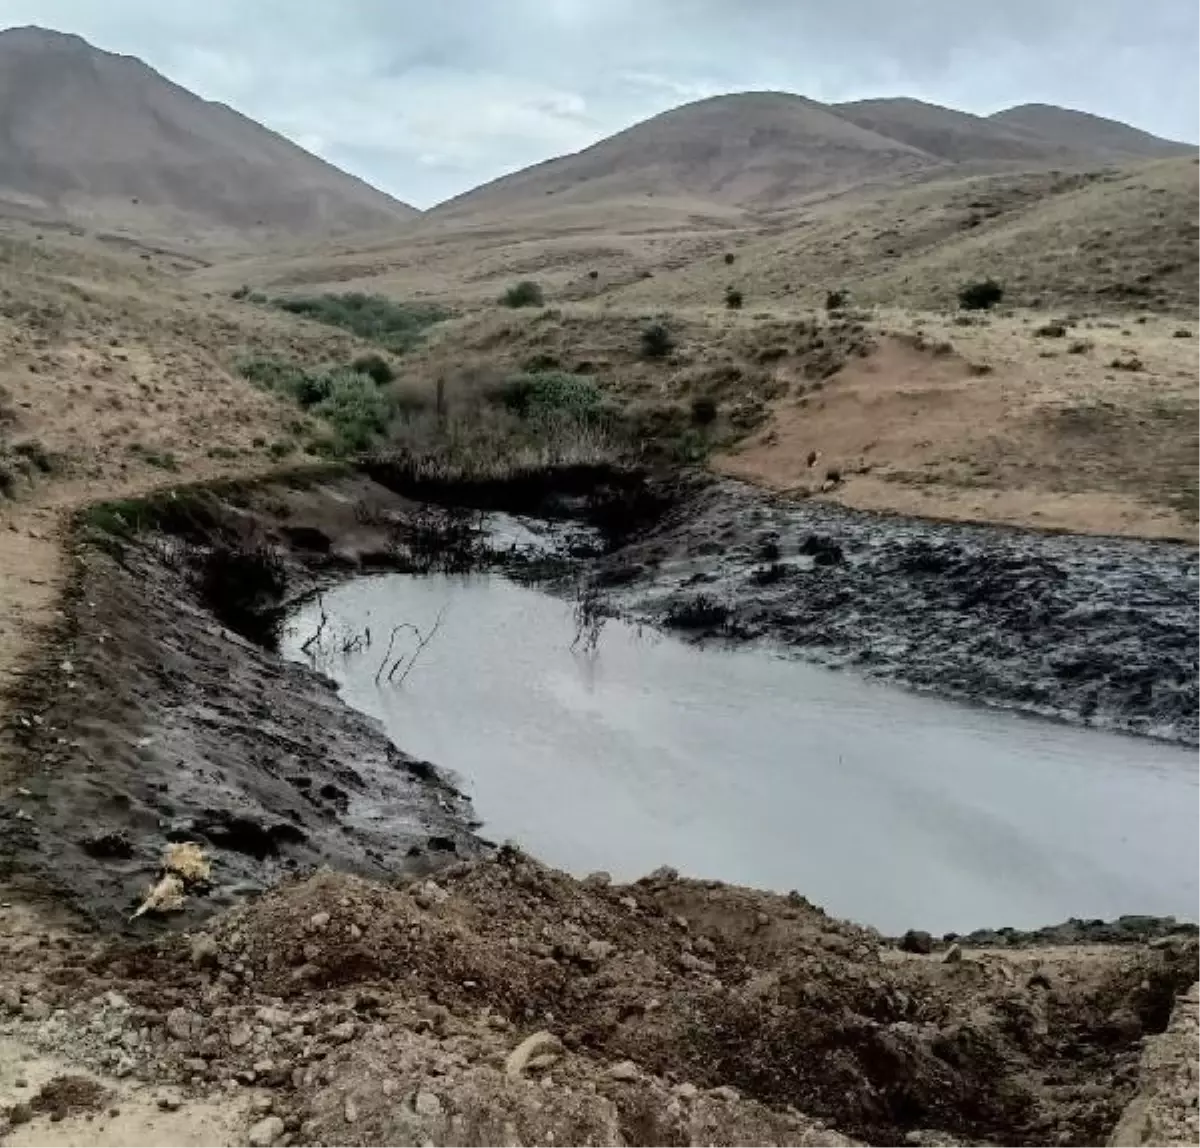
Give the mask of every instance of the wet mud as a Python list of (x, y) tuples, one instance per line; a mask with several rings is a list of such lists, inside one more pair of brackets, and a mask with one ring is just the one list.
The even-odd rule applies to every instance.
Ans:
[(1197, 740), (1197, 554), (1195, 548), (1176, 544), (1045, 534), (995, 527), (940, 523), (849, 511), (823, 503), (773, 498), (741, 483), (719, 481), (691, 493), (651, 528), (599, 561), (591, 581), (601, 607), (703, 640), (769, 641), (805, 658), (952, 697), (1096, 726), (1194, 744)]

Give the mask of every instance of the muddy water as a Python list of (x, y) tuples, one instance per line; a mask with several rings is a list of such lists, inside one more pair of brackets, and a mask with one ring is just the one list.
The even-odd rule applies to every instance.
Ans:
[[(1193, 750), (947, 702), (752, 649), (698, 648), (651, 631), (608, 621), (593, 651), (572, 646), (576, 626), (568, 603), (493, 576), (458, 578), (390, 575), (348, 583), (324, 596), (332, 636), (371, 627), (372, 648), (347, 656), (327, 650), (320, 667), (337, 679), (348, 703), (381, 719), (398, 747), (458, 773), (491, 839), (511, 838), (545, 861), (579, 874), (600, 868), (627, 880), (667, 863), (691, 875), (780, 890), (797, 889), (832, 913), (892, 931), (916, 926), (939, 932), (993, 926), (1033, 927), (1066, 919), (1138, 913), (1197, 917), (1197, 773)], [(441, 625), (401, 687), (374, 681), (387, 635), (395, 624), (408, 622), (427, 632), (441, 613)], [(317, 622), (312, 611), (296, 616), (286, 646), (294, 656)]]

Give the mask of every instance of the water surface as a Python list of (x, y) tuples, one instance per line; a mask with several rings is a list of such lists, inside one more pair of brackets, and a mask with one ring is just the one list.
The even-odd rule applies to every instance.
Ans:
[[(701, 648), (617, 622), (607, 622), (593, 651), (577, 646), (571, 604), (500, 578), (390, 575), (350, 582), (324, 595), (332, 636), (371, 628), (371, 648), (345, 656), (328, 648), (320, 666), (338, 680), (348, 703), (379, 718), (399, 748), (456, 772), (493, 840), (513, 839), (543, 861), (581, 875), (596, 868), (630, 880), (666, 863), (690, 875), (784, 891), (795, 889), (833, 913), (890, 931), (919, 926), (937, 932), (999, 926), (1034, 927), (1076, 916), (1109, 918), (1127, 912), (1197, 918), (1197, 774), (1194, 750), (939, 700), (753, 649)], [(391, 628), (402, 622), (428, 632), (441, 614), (441, 624), (402, 685), (374, 681)], [(317, 624), (315, 607), (299, 613), (284, 646), (294, 657)], [(394, 652), (414, 649), (415, 635), (398, 633)]]

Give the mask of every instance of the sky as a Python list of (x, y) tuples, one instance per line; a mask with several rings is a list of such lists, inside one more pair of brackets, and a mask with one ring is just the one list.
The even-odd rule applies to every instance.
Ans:
[(222, 101), (408, 203), (424, 208), (512, 170), (584, 147), (632, 123), (689, 100), (734, 90), (783, 90), (825, 101), (904, 95), (984, 114), (1018, 103), (1053, 103), (1116, 118), (1163, 136), (1195, 142), (1198, 138), (1198, 11), (1196, 0), (669, 0), (0, 0), (0, 27), (34, 24), (80, 35), (98, 47), (135, 56), (204, 98)]

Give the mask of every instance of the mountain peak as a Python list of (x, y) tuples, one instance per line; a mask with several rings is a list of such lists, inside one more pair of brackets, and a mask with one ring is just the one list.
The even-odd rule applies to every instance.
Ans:
[(223, 105), (208, 102), (165, 78), (137, 58), (105, 52), (76, 35), (28, 25), (0, 31), (0, 104), (5, 112), (0, 130), (0, 204), (12, 213), (53, 218), (156, 237), (232, 241), (271, 235), (319, 235), (393, 225), (417, 214), (412, 209)]

